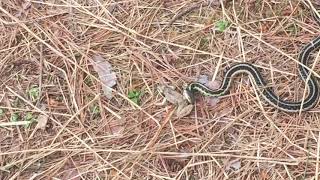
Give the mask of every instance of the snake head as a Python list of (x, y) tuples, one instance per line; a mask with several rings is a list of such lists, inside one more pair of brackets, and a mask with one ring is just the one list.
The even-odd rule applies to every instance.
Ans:
[(185, 90), (184, 88), (183, 94), (184, 98), (191, 104), (194, 104), (195, 100), (194, 94), (190, 89), (186, 88)]

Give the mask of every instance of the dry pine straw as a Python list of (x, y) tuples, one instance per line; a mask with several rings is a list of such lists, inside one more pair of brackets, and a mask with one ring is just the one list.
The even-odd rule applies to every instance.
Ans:
[[(213, 6), (202, 6), (184, 15), (167, 27), (166, 26), (179, 12), (194, 5), (195, 1), (100, 1), (96, 0), (80, 1), (5, 1), (0, 1), (0, 36), (1, 124), (9, 122), (15, 116), (20, 122), (30, 115), (36, 119), (41, 114), (49, 117), (45, 129), (36, 129), (36, 122), (28, 126), (8, 126), (0, 129), (0, 179), (14, 178), (21, 179), (33, 178), (42, 180), (51, 177), (64, 179), (97, 178), (115, 177), (115, 179), (141, 179), (145, 177), (152, 179), (236, 179), (277, 179), (318, 178), (320, 142), (319, 119), (319, 106), (307, 113), (291, 114), (281, 112), (265, 104), (256, 94), (247, 77), (237, 78), (229, 95), (222, 99), (215, 107), (208, 105), (203, 97), (198, 97), (195, 110), (189, 116), (179, 119), (172, 119), (173, 106), (154, 106), (161, 100), (156, 94), (156, 84), (167, 83), (178, 88), (204, 74), (220, 80), (224, 69), (235, 62), (245, 61), (256, 64), (281, 97), (296, 100), (302, 98), (304, 85), (297, 75), (297, 55), (303, 44), (307, 43), (319, 33), (319, 28), (312, 18), (309, 10), (299, 1), (213, 1)], [(98, 53), (111, 63), (119, 79), (114, 98), (110, 101), (103, 96), (98, 78), (91, 65), (91, 58)], [(143, 91), (139, 107), (128, 101), (127, 94), (134, 89)], [(216, 22), (221, 20), (229, 21), (231, 25), (223, 32), (214, 31)], [(41, 90), (35, 100), (29, 93), (33, 86)], [(316, 72), (320, 64), (316, 63), (314, 68)]]

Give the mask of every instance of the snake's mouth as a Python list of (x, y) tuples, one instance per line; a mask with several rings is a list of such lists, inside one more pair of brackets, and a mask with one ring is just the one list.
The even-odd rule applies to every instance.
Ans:
[(184, 98), (189, 102), (187, 103), (194, 104), (195, 100), (194, 93), (191, 91), (187, 89), (185, 89), (183, 90), (183, 94)]

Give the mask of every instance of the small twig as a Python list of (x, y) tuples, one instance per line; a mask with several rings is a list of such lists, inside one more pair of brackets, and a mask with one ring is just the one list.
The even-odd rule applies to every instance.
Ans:
[(207, 6), (211, 4), (208, 2), (200, 2), (202, 3), (198, 3), (194, 4), (186, 9), (175, 15), (165, 28), (171, 26), (176, 20), (181, 18), (183, 16), (197, 9), (198, 9), (203, 6)]

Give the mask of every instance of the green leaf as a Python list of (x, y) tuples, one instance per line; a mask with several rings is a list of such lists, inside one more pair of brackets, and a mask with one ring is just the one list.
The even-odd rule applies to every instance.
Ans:
[(93, 105), (95, 106), (91, 107), (91, 113), (94, 114), (99, 114), (100, 112), (99, 106), (97, 105)]
[(0, 109), (0, 116), (3, 116), (4, 115), (4, 111), (1, 107)]
[(200, 42), (201, 44), (199, 45), (207, 45), (209, 43), (209, 39), (205, 38), (202, 38)]
[(19, 107), (21, 104), (22, 103), (20, 99), (18, 98), (14, 99), (14, 100), (12, 104), (13, 104), (13, 107)]
[(19, 116), (18, 113), (13, 113), (10, 118), (10, 121), (13, 122), (17, 122), (19, 120)]
[(129, 91), (128, 96), (128, 98), (134, 102), (134, 103), (139, 104), (141, 93), (141, 91), (133, 90), (134, 91)]
[(135, 98), (140, 96), (141, 92), (140, 91), (132, 90), (134, 91), (131, 91), (128, 93), (128, 97), (131, 98)]
[(27, 128), (34, 122), (36, 121), (32, 113), (31, 112), (27, 112), (27, 113), (24, 118), (26, 122), (27, 121), (30, 121), (30, 123), (25, 125), (24, 127)]
[(84, 80), (84, 83), (88, 86), (92, 86), (93, 84), (92, 79), (90, 77), (86, 77)]
[(26, 122), (27, 121), (30, 121), (34, 118), (32, 113), (30, 112), (28, 112), (25, 117)]
[(139, 104), (139, 101), (138, 103), (139, 99), (137, 98), (130, 98), (135, 104)]
[(39, 88), (36, 86), (32, 86), (28, 91), (29, 97), (30, 97), (32, 101), (36, 101), (39, 97)]
[(216, 23), (216, 28), (219, 30), (217, 31), (224, 32), (226, 30), (229, 25), (229, 22), (227, 21), (221, 20)]

